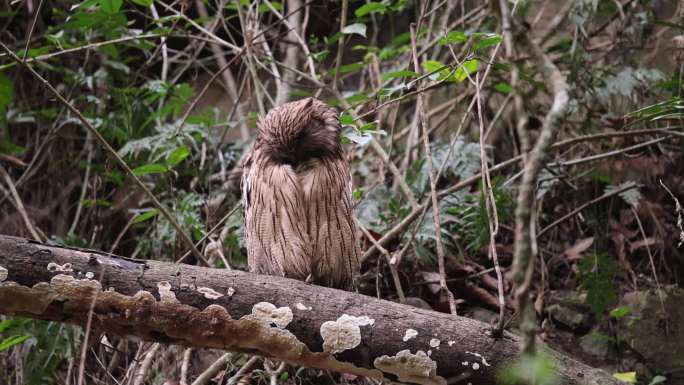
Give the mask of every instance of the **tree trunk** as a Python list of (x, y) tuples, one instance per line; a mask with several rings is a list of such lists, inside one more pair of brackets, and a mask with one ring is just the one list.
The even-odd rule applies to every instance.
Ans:
[[(164, 262), (133, 260), (96, 251), (50, 246), (24, 239), (0, 235), (0, 313), (85, 325), (89, 312), (93, 311), (92, 326), (99, 330), (124, 336), (129, 335), (152, 341), (251, 353), (305, 366), (421, 384), (442, 384), (451, 383), (494, 384), (497, 371), (519, 356), (519, 338), (509, 332), (497, 340), (488, 335), (489, 326), (474, 320), (421, 309), (283, 278)], [(563, 384), (616, 384), (608, 374), (547, 349), (557, 364), (556, 369)]]

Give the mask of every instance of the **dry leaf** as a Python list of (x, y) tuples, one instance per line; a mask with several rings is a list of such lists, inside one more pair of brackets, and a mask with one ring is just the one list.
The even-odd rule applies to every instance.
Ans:
[(564, 255), (571, 261), (576, 261), (582, 259), (582, 253), (588, 249), (593, 243), (594, 239), (593, 237), (589, 237), (580, 240), (576, 242), (573, 246), (565, 250)]

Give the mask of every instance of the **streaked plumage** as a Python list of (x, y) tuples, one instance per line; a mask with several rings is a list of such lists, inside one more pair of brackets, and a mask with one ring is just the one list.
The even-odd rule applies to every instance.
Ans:
[(336, 111), (317, 99), (309, 98), (276, 107), (258, 122), (259, 133), (252, 149), (245, 159), (242, 177), (242, 196), (245, 215), (246, 241), (250, 271), (263, 274), (276, 275), (305, 280), (309, 277), (313, 283), (350, 290), (359, 268), (359, 251), (356, 241), (356, 232), (352, 215), (351, 184), (349, 165), (345, 158), (345, 152), (339, 140), (341, 128)]

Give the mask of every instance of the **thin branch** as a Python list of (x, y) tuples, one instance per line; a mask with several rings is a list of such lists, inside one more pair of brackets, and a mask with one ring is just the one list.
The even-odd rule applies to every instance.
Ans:
[(9, 190), (7, 194), (11, 194), (14, 204), (30, 234), (37, 241), (42, 241), (46, 239), (44, 235), (40, 234), (31, 221), (28, 215), (14, 183), (13, 182), (9, 174), (1, 164), (0, 167), (0, 173), (5, 181)]
[[(342, 58), (344, 50), (345, 35), (341, 33), (338, 42), (338, 46), (335, 64), (334, 77), (332, 83), (332, 89), (337, 91), (338, 87), (339, 70), (342, 62)], [(340, 32), (345, 27), (347, 22), (348, 4), (348, 0), (342, 0), (342, 8), (340, 20)]]
[(35, 12), (35, 15), (32, 21), (26, 41), (26, 43), (22, 59), (22, 62), (26, 62), (26, 60), (28, 56), (29, 48), (33, 32), (34, 32), (35, 26), (37, 22), (38, 17), (40, 16), (40, 12), (44, 1), (40, 0), (39, 4)]
[(184, 20), (216, 42), (232, 50), (237, 54), (242, 49), (237, 46), (219, 37), (212, 32), (203, 27), (193, 20), (182, 13), (177, 11), (172, 7), (162, 2), (155, 2), (160, 5), (167, 10), (173, 13), (178, 17)]
[(584, 203), (573, 210), (545, 227), (537, 233), (537, 238), (540, 238), (541, 236), (565, 221), (573, 217), (580, 212), (587, 208), (604, 200), (629, 190), (633, 189), (637, 187), (637, 185), (633, 184), (632, 185), (628, 185), (620, 189), (614, 190), (600, 196)]
[[(92, 322), (94, 311), (93, 312), (97, 299), (98, 295), (98, 291), (94, 288), (92, 297), (85, 327), (85, 331), (82, 343), (80, 358), (79, 363), (79, 371), (77, 385), (85, 385), (85, 367), (86, 357), (88, 346), (88, 342), (89, 338), (92, 328)], [(104, 268), (103, 264), (100, 268), (100, 273), (98, 278), (98, 282), (102, 282), (104, 274)]]
[(180, 385), (188, 385), (188, 375), (191, 357), (192, 357), (193, 347), (184, 349), (180, 373)]
[[(447, 296), (451, 313), (456, 316), (457, 310), (453, 294), (448, 288), (446, 282), (445, 253), (442, 237), (441, 227), (440, 208), (436, 188), (437, 180), (433, 168), (433, 160), (428, 135), (428, 125), (427, 116), (423, 100), (423, 93), (418, 94), (416, 103), (419, 116), (419, 122), (422, 129), (422, 138), (426, 160), (427, 170), (430, 181), (430, 193), (434, 226), (436, 235), (436, 247), (440, 280), (440, 288), (443, 294)], [(416, 24), (410, 24), (411, 44), (413, 56), (414, 72), (420, 72), (420, 66), (418, 62), (418, 58), (416, 44)]]
[(220, 357), (213, 363), (202, 373), (192, 382), (192, 385), (204, 385), (210, 381), (218, 372), (225, 368), (230, 361), (234, 355), (233, 353), (225, 353)]
[[(482, 84), (479, 80), (479, 74), (476, 73), (475, 82), (478, 113), (480, 145), (480, 158), (482, 181), (482, 193), (485, 194), (485, 202), (489, 231), (489, 257), (493, 261), (497, 278), (497, 284), (499, 308), (499, 316), (497, 325), (494, 331), (494, 336), (501, 336), (504, 328), (505, 302), (502, 273), (499, 264), (496, 246), (496, 238), (499, 228), (499, 222), (496, 203), (494, 195), (488, 164), (488, 160), (486, 151), (485, 132), (483, 117), (482, 104), (480, 94)], [(467, 76), (470, 80), (470, 75)]]
[[(218, 223), (203, 236), (195, 245), (196, 249), (207, 239), (214, 233), (241, 207), (241, 202), (238, 202), (228, 213), (221, 218)], [(180, 263), (191, 254), (191, 251), (187, 251), (183, 256), (176, 261), (176, 263)]]
[(160, 343), (154, 343), (146, 354), (140, 366), (140, 367), (133, 380), (134, 380), (133, 385), (141, 385), (143, 384), (154, 358), (155, 358), (156, 354), (160, 347)]
[(644, 228), (635, 207), (631, 206), (631, 211), (636, 221), (641, 235), (644, 240), (644, 244), (646, 248), (655, 283), (656, 283), (657, 290), (662, 312), (662, 314), (667, 314), (664, 301), (662, 288), (658, 278), (653, 256), (650, 248)]
[(356, 225), (362, 232), (367, 239), (376, 246), (385, 257), (390, 269), (390, 270), (400, 303), (405, 303), (406, 301), (405, 295), (404, 293), (396, 266), (398, 261), (393, 259), (388, 250), (386, 250), (383, 246), (379, 245), (375, 239), (363, 225), (355, 218)]
[(226, 385), (235, 385), (242, 377), (246, 375), (252, 370), (252, 366), (261, 358), (257, 356), (253, 356), (233, 375), (226, 383)]
[[(181, 121), (176, 130), (175, 134), (178, 135), (181, 133), (183, 127), (189, 116), (195, 108), (198, 103), (216, 79), (244, 54), (245, 50), (240, 50), (231, 60), (224, 65), (215, 73), (212, 76), (206, 83), (187, 109), (182, 117)], [(239, 103), (239, 100), (234, 100), (234, 103)]]
[(88, 133), (85, 140), (85, 146), (88, 154), (86, 162), (86, 168), (81, 188), (81, 192), (77, 204), (77, 208), (71, 225), (69, 229), (68, 234), (74, 234), (79, 221), (88, 187), (90, 176), (92, 162), (93, 150), (90, 138), (91, 134)]
[[(567, 108), (569, 100), (568, 87), (564, 77), (556, 66), (541, 49), (537, 44), (527, 39), (527, 44), (531, 49), (533, 55), (542, 66), (545, 77), (550, 84), (554, 94), (553, 105), (545, 117), (537, 140), (525, 163), (523, 178), (520, 185), (515, 210), (515, 241), (513, 263), (513, 281), (515, 285), (515, 297), (518, 310), (522, 315), (521, 329), (523, 333), (522, 344), (522, 351), (526, 354), (534, 354), (535, 346), (536, 327), (535, 314), (529, 296), (536, 255), (537, 240), (534, 236), (534, 219), (532, 215), (534, 204), (535, 190), (539, 172), (552, 142), (560, 125), (560, 120)], [(507, 6), (504, 1), (501, 6)]]

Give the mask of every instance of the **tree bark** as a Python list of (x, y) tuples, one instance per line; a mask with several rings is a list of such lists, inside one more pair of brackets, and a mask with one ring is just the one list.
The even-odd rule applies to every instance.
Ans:
[[(490, 326), (475, 320), (426, 310), (284, 278), (156, 261), (134, 260), (97, 251), (51, 246), (20, 238), (0, 235), (0, 313), (84, 325), (92, 310), (92, 327), (105, 332), (152, 341), (251, 353), (305, 366), (428, 385), (452, 383), (495, 384), (496, 372), (519, 356), (519, 337), (507, 332), (498, 340), (489, 335)], [(563, 384), (616, 384), (608, 374), (547, 349), (556, 364), (556, 370)]]

